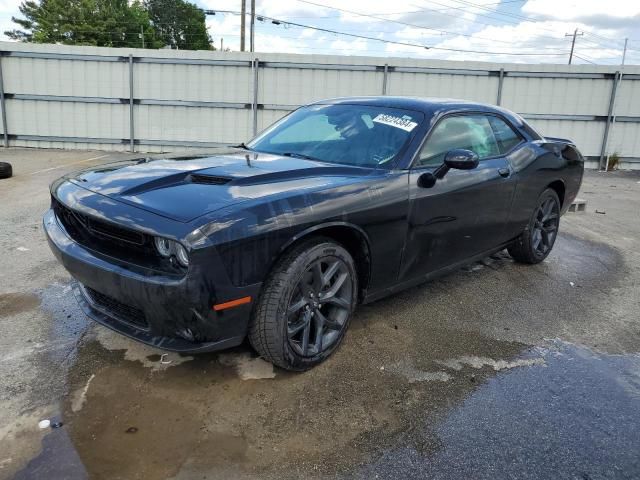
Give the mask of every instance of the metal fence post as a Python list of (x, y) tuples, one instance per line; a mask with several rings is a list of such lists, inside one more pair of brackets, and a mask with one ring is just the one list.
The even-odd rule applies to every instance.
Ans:
[(496, 100), (496, 105), (500, 106), (502, 102), (502, 86), (504, 83), (504, 68), (500, 68), (500, 75), (498, 78), (498, 97)]
[(1, 56), (0, 57), (0, 104), (2, 121), (3, 133), (3, 144), (6, 149), (9, 146), (8, 139), (7, 123), (5, 98), (3, 78)]
[(387, 63), (384, 64), (383, 76), (382, 95), (386, 95), (387, 94), (388, 76), (389, 71), (389, 67)]
[(609, 104), (605, 128), (602, 141), (601, 150), (599, 158), (599, 168), (602, 169), (604, 165), (605, 157), (608, 146), (608, 142), (610, 130), (615, 104), (617, 89), (619, 83), (620, 73), (619, 71), (616, 71), (614, 76), (610, 99)]
[(502, 95), (503, 86), (504, 80), (504, 68), (501, 68), (499, 72), (499, 81), (498, 85), (497, 98), (496, 105), (499, 106), (501, 105)]
[(134, 153), (135, 149), (134, 144), (135, 144), (134, 127), (134, 93), (133, 60), (133, 55), (129, 53), (129, 109), (130, 131), (130, 151)]
[(258, 122), (258, 87), (259, 89), (258, 79), (259, 59), (255, 58), (253, 61), (253, 88), (252, 111), (252, 126), (253, 136), (257, 136)]

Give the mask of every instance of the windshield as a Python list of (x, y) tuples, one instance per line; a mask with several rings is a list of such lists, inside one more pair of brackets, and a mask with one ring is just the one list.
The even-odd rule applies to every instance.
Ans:
[(356, 166), (391, 168), (397, 155), (413, 136), (417, 127), (424, 117), (422, 113), (410, 110), (361, 105), (340, 105), (314, 105), (300, 108), (273, 125), (246, 146), (251, 149), (262, 152)]

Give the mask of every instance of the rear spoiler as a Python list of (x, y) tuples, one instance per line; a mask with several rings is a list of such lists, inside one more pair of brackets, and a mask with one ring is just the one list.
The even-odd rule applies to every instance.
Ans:
[(575, 146), (574, 142), (568, 139), (561, 138), (555, 137), (550, 137), (546, 136), (543, 138), (547, 141), (552, 142), (562, 143), (566, 144), (573, 145)]

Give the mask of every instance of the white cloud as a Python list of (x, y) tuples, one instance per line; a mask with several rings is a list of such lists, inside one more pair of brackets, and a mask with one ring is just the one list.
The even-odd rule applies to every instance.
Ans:
[(571, 20), (594, 16), (616, 17), (623, 18), (632, 17), (640, 14), (640, 2), (633, 0), (610, 0), (606, 1), (600, 0), (528, 0), (521, 10), (526, 14), (531, 15), (539, 15), (545, 17), (550, 17), (567, 20)]
[(348, 40), (340, 39), (332, 42), (329, 46), (329, 50), (336, 50), (341, 51), (345, 54), (350, 54), (347, 52), (356, 52), (361, 53), (367, 51), (368, 47), (367, 41), (362, 39)]
[[(256, 23), (256, 50), (262, 52), (325, 53), (446, 59), (565, 63), (571, 40), (564, 35), (578, 28), (586, 33), (576, 41), (576, 54), (589, 60), (615, 64), (621, 56), (622, 40), (626, 36), (634, 37), (640, 20), (640, 1), (620, 0), (528, 0), (522, 4), (510, 2), (501, 5), (489, 0), (440, 0), (436, 3), (424, 0), (349, 0), (310, 0), (315, 3), (380, 17), (385, 21), (292, 0), (256, 0), (256, 10), (259, 15), (375, 38), (449, 49), (513, 53), (546, 53), (542, 56), (518, 56), (449, 51), (406, 46), (331, 34), (292, 26), (272, 25), (270, 21)], [(223, 37), (225, 47), (240, 50), (240, 17), (234, 14), (220, 14), (206, 18), (209, 31), (217, 47)], [(0, 0), (0, 25), (11, 29), (10, 15), (18, 15), (19, 0)], [(239, 11), (239, 0), (196, 0), (202, 8)], [(631, 43), (628, 60), (638, 62), (640, 54)], [(473, 7), (471, 3), (485, 5), (482, 9)], [(247, 49), (249, 31), (247, 22)]]

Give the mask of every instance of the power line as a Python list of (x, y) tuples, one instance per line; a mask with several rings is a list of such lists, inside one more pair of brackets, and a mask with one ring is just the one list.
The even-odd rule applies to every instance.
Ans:
[[(396, 12), (374, 12), (370, 15), (382, 16), (403, 15), (410, 14), (421, 13), (427, 10), (435, 12), (444, 12), (456, 7), (447, 7), (440, 9), (433, 9), (424, 7), (417, 10), (406, 11)], [(291, 16), (285, 15), (286, 18), (295, 19), (313, 19), (340, 18), (340, 15), (314, 16)], [(507, 0), (503, 2), (494, 2), (483, 4), (484, 5), (493, 5), (515, 3), (522, 3), (528, 0)]]
[[(539, 19), (527, 16), (506, 12), (501, 12), (490, 10), (483, 6), (471, 2), (467, 0), (453, 0), (455, 2), (471, 6), (475, 8), (490, 11), (495, 14), (534, 22), (538, 23)], [(601, 39), (607, 41), (618, 42), (622, 41), (613, 39), (591, 32), (584, 32)], [(551, 31), (552, 30), (544, 29), (547, 31)]]
[[(512, 45), (512, 42), (503, 41), (479, 36), (471, 34), (466, 34), (441, 30), (391, 19), (381, 18), (373, 14), (362, 13), (318, 3), (308, 0), (296, 0), (299, 2), (356, 15), (374, 19), (380, 21), (395, 23), (415, 28), (437, 31), (446, 34), (490, 41)], [(519, 25), (520, 23), (492, 17), (488, 15), (470, 11), (462, 7), (449, 6), (442, 10), (454, 9), (469, 13), (478, 16), (483, 16), (495, 20), (514, 25)], [(499, 25), (489, 24), (475, 20), (470, 20), (452, 15), (444, 14), (464, 21), (475, 23), (479, 23), (484, 25), (497, 27)], [(473, 8), (482, 8), (485, 10), (494, 11), (483, 7), (490, 4), (477, 5), (470, 2), (461, 2), (458, 0), (453, 0), (458, 2), (467, 4)], [(550, 50), (557, 50), (558, 47), (536, 45), (532, 48)], [(547, 38), (556, 41), (562, 40), (562, 37), (538, 36), (541, 38)], [(443, 12), (440, 10), (430, 9), (425, 7), (420, 11), (429, 10), (436, 12)], [(521, 18), (538, 23), (537, 21), (526, 17), (518, 16)], [(431, 3), (444, 6), (444, 4), (431, 0)], [(547, 29), (542, 29), (554, 33), (554, 31)], [(596, 45), (601, 45), (595, 42), (590, 42)]]
[(589, 60), (586, 58), (581, 57), (583, 56), (576, 54), (578, 53), (574, 53), (574, 55), (575, 57), (580, 59), (591, 64), (595, 65), (598, 63)]
[[(446, 34), (448, 35), (461, 36), (474, 39), (484, 40), (512, 45), (512, 42), (503, 41), (479, 36), (471, 34), (466, 34), (458, 32), (452, 32), (433, 28), (422, 25), (414, 24), (398, 20), (382, 18), (374, 15), (326, 5), (313, 2), (309, 0), (296, 0), (299, 2), (325, 8), (339, 11), (380, 21), (394, 23), (414, 28), (428, 30)], [(555, 47), (544, 47), (542, 48), (557, 50)], [(482, 22), (474, 22), (478, 24)], [(536, 47), (539, 49), (542, 47)]]
[[(535, 53), (513, 52), (499, 52), (479, 50), (473, 50), (430, 46), (407, 42), (394, 41), (385, 39), (349, 33), (341, 31), (298, 23), (289, 21), (281, 20), (264, 15), (256, 15), (257, 20), (269, 20), (276, 25), (287, 25), (320, 31), (333, 34), (346, 36), (385, 43), (427, 49), (466, 53), (472, 53), (492, 55), (521, 56), (549, 56), (564, 55), (569, 52), (557, 53)], [(228, 13), (238, 15), (240, 12), (225, 10), (208, 10), (204, 12), (208, 14), (223, 13)]]
[[(421, 29), (447, 34), (461, 35), (462, 36), (471, 37), (471, 35), (459, 33), (455, 33), (443, 30), (415, 24), (393, 19), (382, 18), (373, 14), (369, 14), (346, 9), (317, 3), (307, 0), (297, 0), (298, 2), (316, 6), (318, 7), (330, 9), (339, 11), (353, 15), (369, 18), (379, 21), (399, 24), (405, 26)], [(425, 8), (417, 12), (419, 12), (432, 9)]]

